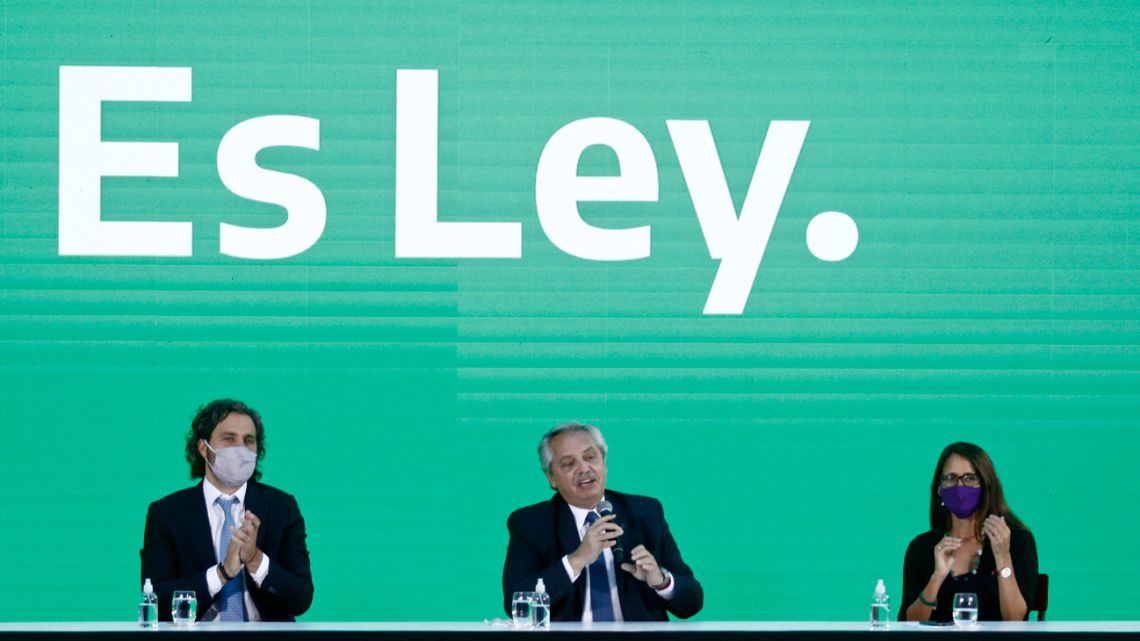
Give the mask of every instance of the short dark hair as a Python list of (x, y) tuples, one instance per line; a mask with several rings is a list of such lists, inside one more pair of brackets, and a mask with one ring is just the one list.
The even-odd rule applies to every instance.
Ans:
[[(265, 435), (263, 423), (259, 413), (241, 401), (229, 399), (219, 399), (206, 404), (199, 408), (186, 435), (185, 457), (190, 466), (190, 478), (195, 479), (205, 477), (205, 461), (198, 451), (197, 442), (202, 439), (208, 443), (216, 426), (230, 414), (235, 412), (250, 417), (255, 427), (255, 434), (257, 445), (257, 460), (259, 464), (265, 455)], [(261, 477), (260, 464), (253, 473), (251, 480), (258, 481)]]
[(949, 509), (943, 505), (939, 492), (942, 472), (950, 456), (957, 455), (967, 460), (981, 479), (982, 496), (976, 512), (984, 516), (977, 520), (975, 536), (980, 536), (985, 515), (992, 514), (1005, 517), (1007, 525), (1012, 529), (1028, 530), (1027, 526), (1015, 515), (1006, 502), (1002, 486), (991, 458), (980, 446), (966, 442), (956, 442), (949, 445), (942, 451), (936, 466), (931, 486), (930, 513), (930, 524), (933, 531), (950, 532), (951, 520)]

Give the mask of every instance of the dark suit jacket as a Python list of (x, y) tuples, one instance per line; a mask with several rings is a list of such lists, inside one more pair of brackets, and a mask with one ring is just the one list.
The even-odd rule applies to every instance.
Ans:
[[(503, 572), (504, 609), (509, 615), (512, 593), (516, 591), (533, 591), (538, 579), (542, 578), (551, 600), (551, 619), (559, 621), (581, 621), (586, 594), (585, 570), (572, 584), (561, 560), (563, 556), (574, 551), (581, 542), (572, 512), (560, 495), (555, 494), (550, 500), (516, 510), (508, 519), (509, 540)], [(676, 584), (673, 599), (666, 601), (644, 582), (617, 566), (615, 572), (623, 619), (630, 621), (668, 621), (667, 611), (680, 618), (689, 618), (703, 607), (703, 589), (682, 557), (665, 521), (661, 503), (653, 498), (624, 494), (607, 489), (604, 496), (614, 504), (614, 510), (624, 531), (623, 542), (626, 555), (637, 545), (644, 545), (661, 566), (671, 573)]]
[[(171, 620), (170, 604), (174, 590), (195, 590), (200, 619), (215, 602), (209, 593), (205, 576), (206, 570), (217, 565), (202, 488), (200, 484), (171, 494), (151, 504), (147, 514), (141, 558), (142, 579), (151, 578), (158, 597), (160, 620)], [(260, 517), (257, 545), (270, 559), (269, 571), (260, 588), (246, 574), (246, 587), (263, 621), (292, 621), (308, 609), (314, 596), (304, 522), (294, 497), (273, 487), (251, 481), (246, 489), (245, 508)]]

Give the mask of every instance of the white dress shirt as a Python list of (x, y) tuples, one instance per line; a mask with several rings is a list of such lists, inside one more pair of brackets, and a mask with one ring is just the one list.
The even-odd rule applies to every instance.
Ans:
[[(216, 499), (223, 494), (208, 480), (204, 480), (202, 485), (214, 550), (219, 563), (223, 560), (225, 551), (220, 549), (220, 539), (225, 520), (222, 506), (216, 503)], [(239, 500), (232, 507), (234, 522), (240, 526), (245, 512), (245, 496), (248, 484), (244, 484), (232, 495)], [(223, 585), (222, 579), (218, 574), (216, 567), (211, 567), (206, 572), (206, 580), (211, 597), (216, 597)], [(259, 588), (268, 574), (270, 560), (264, 551), (258, 571), (249, 576)], [(260, 616), (248, 589), (243, 591), (246, 614), (249, 621), (260, 621)], [(245, 569), (241, 568), (238, 577), (245, 573)], [(216, 620), (218, 613), (213, 618), (207, 620)]]
[[(616, 580), (616, 570), (613, 554), (611, 548), (607, 548), (602, 551), (605, 561), (610, 595), (613, 606), (614, 620), (617, 622), (624, 621), (620, 605)], [(578, 528), (579, 538), (583, 539), (590, 526), (586, 521), (587, 515), (593, 511), (569, 505)], [(589, 581), (590, 577), (587, 570), (586, 575), (586, 596), (583, 609), (582, 622), (592, 622), (591, 594)], [(571, 583), (577, 581), (579, 575), (575, 574), (569, 561), (568, 554), (561, 559)], [(674, 594), (675, 580), (666, 589), (657, 592), (658, 596), (666, 600), (670, 600)]]

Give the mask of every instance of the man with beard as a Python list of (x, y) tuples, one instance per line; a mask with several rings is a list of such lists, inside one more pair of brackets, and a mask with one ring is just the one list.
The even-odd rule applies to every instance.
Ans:
[[(198, 621), (291, 621), (308, 610), (314, 592), (304, 522), (294, 496), (259, 482), (258, 462), (264, 455), (265, 432), (259, 413), (241, 402), (227, 399), (212, 402), (200, 408), (187, 435), (185, 451), (191, 478), (205, 478), (202, 482), (153, 502), (148, 509), (141, 554), (142, 578), (152, 579), (160, 604), (169, 604), (174, 590), (194, 590), (198, 604)], [(170, 621), (170, 609), (159, 607), (161, 620)]]

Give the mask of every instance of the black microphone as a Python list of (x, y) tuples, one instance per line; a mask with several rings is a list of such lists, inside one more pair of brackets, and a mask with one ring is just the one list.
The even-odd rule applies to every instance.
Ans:
[[(603, 499), (596, 507), (597, 512), (603, 517), (615, 514), (613, 504), (608, 500)], [(624, 554), (622, 539), (624, 537), (619, 537), (615, 540), (615, 544), (611, 551), (614, 557), (615, 563), (619, 563), (623, 560)], [(624, 526), (615, 519), (613, 522), (624, 529)]]

